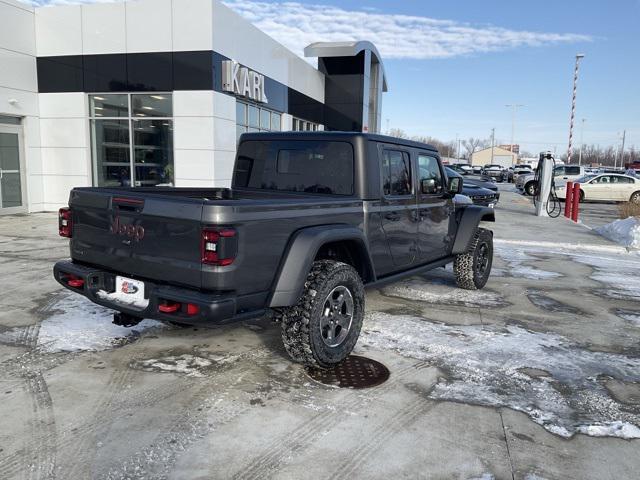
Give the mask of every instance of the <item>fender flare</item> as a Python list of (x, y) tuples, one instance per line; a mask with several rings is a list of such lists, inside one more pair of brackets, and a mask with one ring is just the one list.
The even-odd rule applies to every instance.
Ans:
[(469, 205), (463, 211), (458, 226), (455, 239), (452, 250), (453, 255), (466, 252), (470, 244), (481, 221), (495, 222), (495, 213), (493, 209), (476, 205)]
[(277, 275), (269, 307), (283, 307), (295, 305), (301, 296), (308, 273), (319, 250), (325, 244), (343, 240), (355, 241), (364, 254), (364, 261), (369, 263), (365, 266), (373, 276), (373, 266), (367, 246), (367, 242), (363, 232), (357, 228), (346, 225), (326, 225), (306, 228), (296, 232), (290, 241)]

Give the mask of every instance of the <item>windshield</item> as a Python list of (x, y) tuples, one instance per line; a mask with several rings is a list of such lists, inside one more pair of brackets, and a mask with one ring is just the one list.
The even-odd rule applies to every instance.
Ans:
[(574, 183), (585, 183), (592, 179), (596, 177), (598, 175), (584, 175), (586, 176), (579, 177), (579, 178), (574, 180)]

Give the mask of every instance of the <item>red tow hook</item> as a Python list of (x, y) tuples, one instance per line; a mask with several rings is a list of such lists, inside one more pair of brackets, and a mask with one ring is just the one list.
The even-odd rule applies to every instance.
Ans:
[(68, 275), (67, 279), (66, 280), (67, 285), (74, 288), (82, 288), (84, 285), (84, 279), (78, 277), (74, 275)]
[(166, 304), (161, 304), (158, 306), (158, 310), (163, 313), (174, 313), (178, 311), (180, 309), (181, 305), (180, 303), (164, 303)]

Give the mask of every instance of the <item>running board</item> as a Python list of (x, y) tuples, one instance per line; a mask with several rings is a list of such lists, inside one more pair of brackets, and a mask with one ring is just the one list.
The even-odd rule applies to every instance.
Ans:
[(455, 256), (448, 256), (441, 259), (405, 271), (380, 278), (373, 282), (365, 284), (365, 288), (375, 288), (390, 283), (434, 269), (440, 267), (444, 267), (445, 265), (454, 261)]

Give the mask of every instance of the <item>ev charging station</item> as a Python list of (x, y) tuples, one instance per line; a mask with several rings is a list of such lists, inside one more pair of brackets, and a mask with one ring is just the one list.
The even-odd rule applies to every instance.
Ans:
[(539, 160), (536, 173), (537, 181), (537, 191), (536, 195), (537, 199), (536, 206), (536, 215), (538, 216), (549, 217), (549, 202), (554, 200), (551, 196), (552, 187), (554, 175), (555, 160), (551, 152), (541, 152), (539, 156)]

